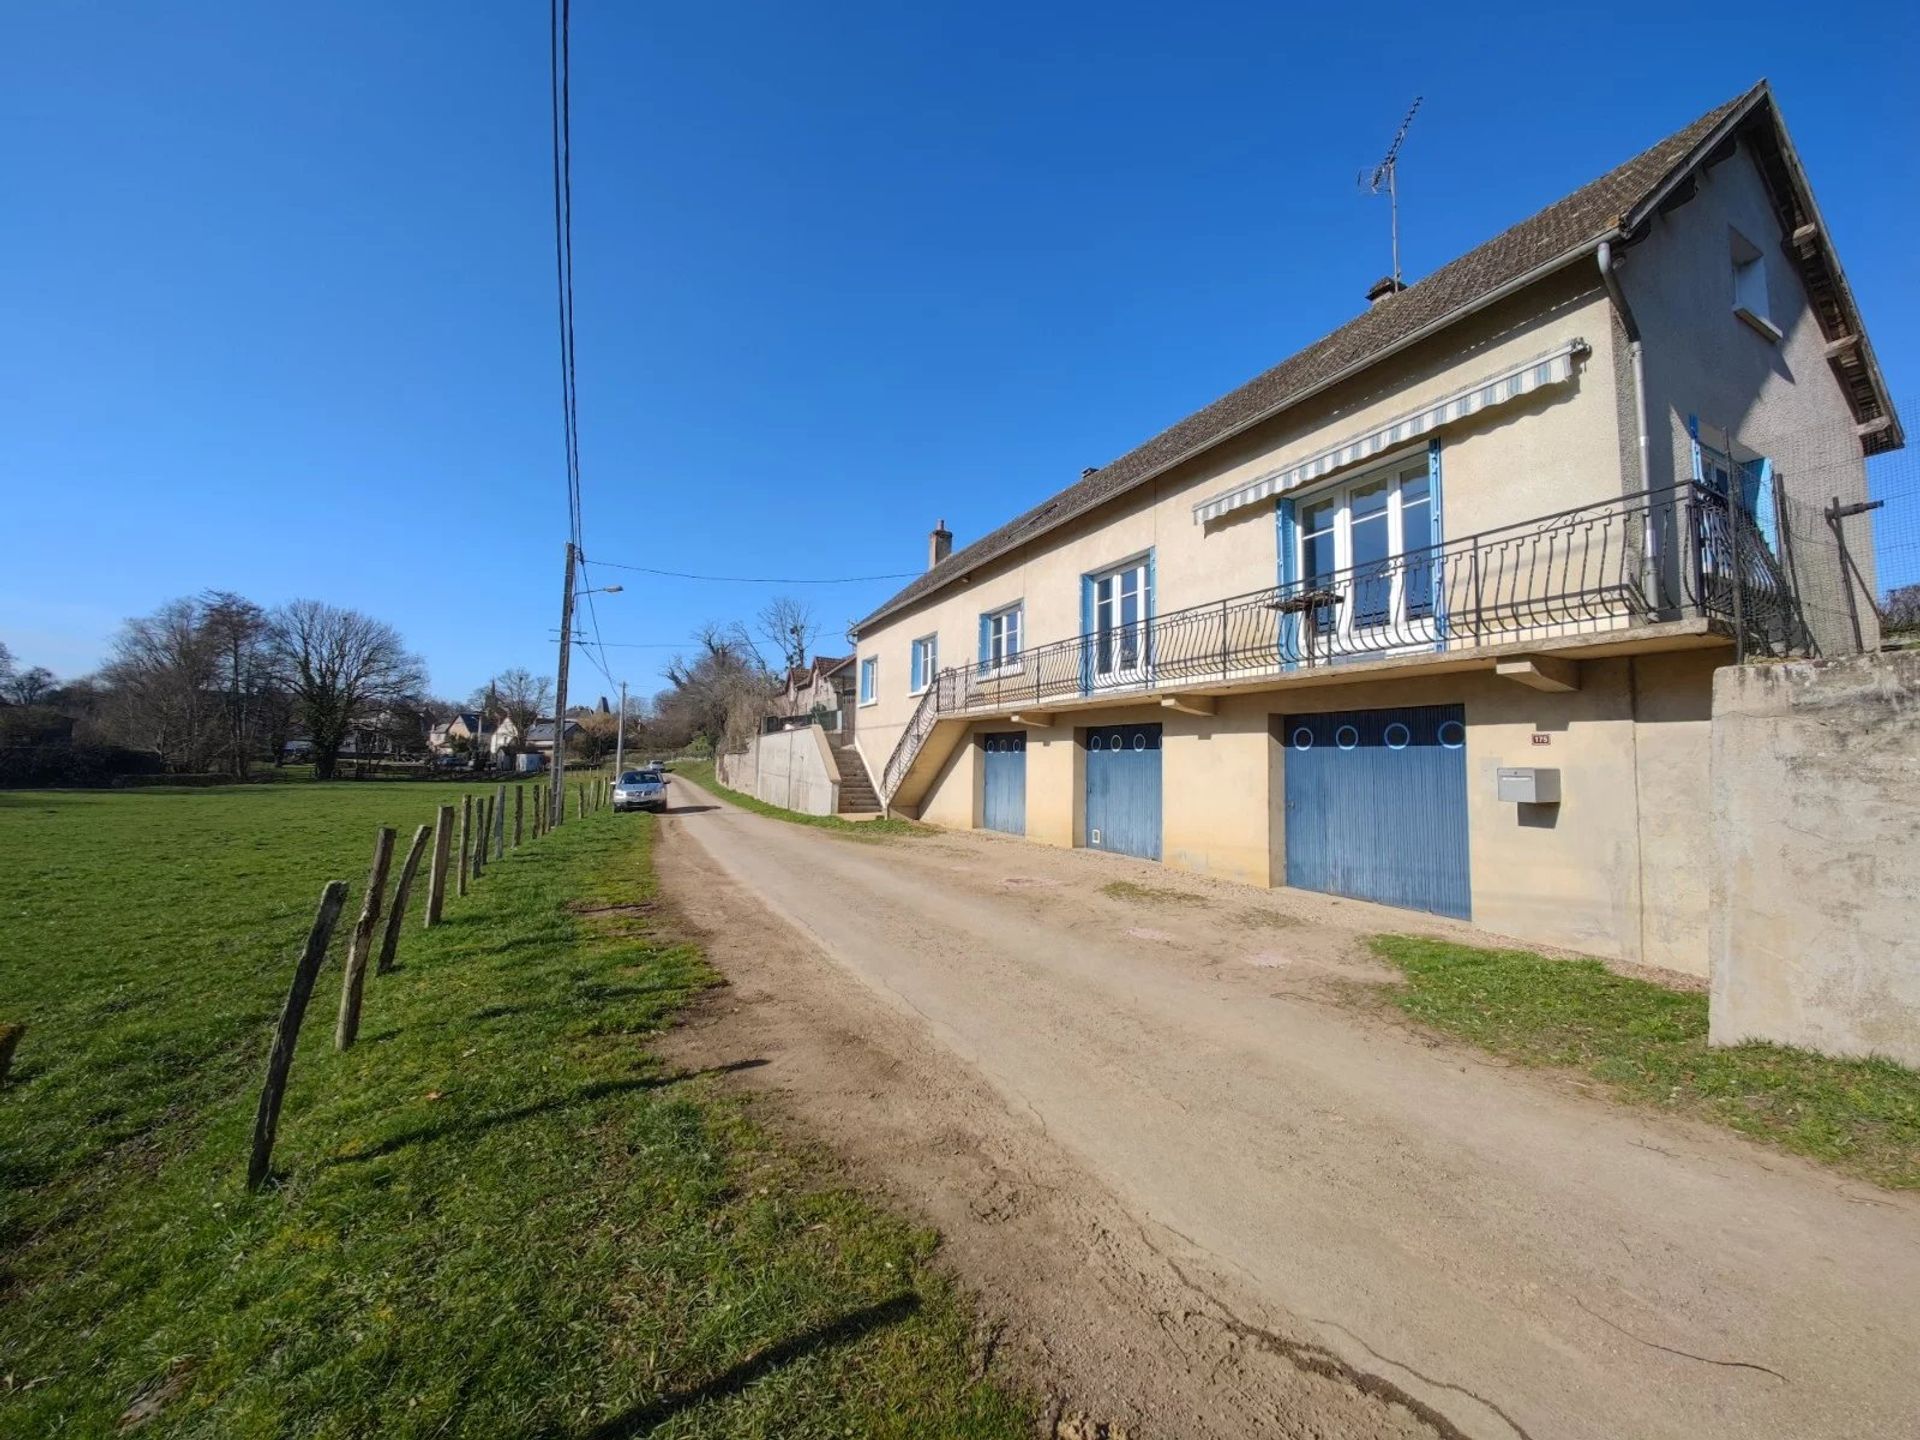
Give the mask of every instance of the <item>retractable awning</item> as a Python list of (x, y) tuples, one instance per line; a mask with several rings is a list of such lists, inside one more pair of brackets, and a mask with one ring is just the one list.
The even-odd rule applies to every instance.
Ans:
[(1583, 339), (1574, 339), (1544, 354), (1529, 359), (1291, 465), (1272, 471), (1193, 505), (1194, 522), (1201, 525), (1243, 507), (1296, 488), (1338, 470), (1392, 450), (1445, 425), (1528, 394), (1542, 386), (1571, 379), (1575, 359), (1590, 349)]

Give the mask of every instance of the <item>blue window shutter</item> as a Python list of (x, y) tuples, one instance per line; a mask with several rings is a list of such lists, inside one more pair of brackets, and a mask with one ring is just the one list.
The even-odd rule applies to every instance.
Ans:
[(991, 616), (983, 613), (979, 618), (978, 647), (979, 672), (984, 675), (990, 669), (990, 646)]
[[(1298, 583), (1298, 526), (1295, 502), (1292, 498), (1281, 498), (1276, 506), (1277, 582), (1284, 592), (1290, 590)], [(1278, 630), (1279, 658), (1282, 664), (1290, 668), (1296, 663), (1299, 652), (1298, 636), (1299, 616), (1295, 614), (1281, 614)]]
[(1151, 680), (1154, 664), (1154, 625), (1156, 597), (1156, 549), (1149, 549), (1146, 562), (1145, 629), (1144, 659), (1146, 674)]
[(1081, 579), (1081, 695), (1092, 695), (1092, 574), (1082, 574)]
[[(1445, 536), (1442, 481), (1441, 439), (1436, 436), (1429, 439), (1428, 448), (1429, 510), (1433, 546), (1444, 546)], [(1432, 602), (1437, 634), (1436, 649), (1445, 649), (1448, 630), (1445, 597), (1445, 556), (1443, 551), (1436, 551), (1434, 564), (1430, 568), (1430, 577), (1433, 590)]]

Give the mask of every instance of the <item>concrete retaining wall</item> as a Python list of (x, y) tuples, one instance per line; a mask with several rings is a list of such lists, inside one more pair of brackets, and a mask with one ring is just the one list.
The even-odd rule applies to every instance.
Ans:
[(724, 757), (726, 765), (717, 771), (722, 783), (770, 804), (812, 815), (837, 814), (841, 778), (823, 730), (817, 724), (757, 737), (745, 753)]
[(1711, 1040), (1717, 1045), (1762, 1038), (1838, 1054), (1879, 1054), (1920, 1066), (1920, 652), (1722, 669), (1715, 675), (1710, 780), (1714, 826), (1714, 887), (1711, 926)]

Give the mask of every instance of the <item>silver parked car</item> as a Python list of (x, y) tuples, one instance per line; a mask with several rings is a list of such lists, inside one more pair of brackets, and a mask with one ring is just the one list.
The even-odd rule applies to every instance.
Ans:
[(667, 804), (667, 787), (670, 782), (658, 769), (627, 770), (616, 779), (613, 793), (613, 807), (616, 813), (639, 809), (644, 810), (664, 811)]

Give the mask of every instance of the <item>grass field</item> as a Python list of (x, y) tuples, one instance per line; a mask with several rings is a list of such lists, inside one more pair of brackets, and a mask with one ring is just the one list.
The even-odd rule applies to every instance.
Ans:
[(928, 1263), (934, 1240), (832, 1185), (754, 1126), (707, 1078), (666, 1073), (645, 1040), (711, 979), (696, 951), (675, 942), (650, 893), (650, 819), (593, 814), (499, 863), (432, 933), (409, 925), (396, 974), (370, 978), (361, 1044), (341, 1055), (330, 1044), (344, 923), (302, 1037), (276, 1153), (277, 1184), (254, 1196), (242, 1186), (247, 1134), (272, 1022), (323, 881), (362, 880), (376, 823), (409, 832), (459, 786), (344, 784), (164, 792), (0, 794), (0, 914), (6, 925), (0, 1016), (29, 1024), (0, 1113), (0, 1437), (103, 1436), (142, 1413), (141, 1437), (474, 1436), (1012, 1436), (1026, 1433), (1025, 1407), (974, 1375), (969, 1317)]
[(1406, 1013), (1519, 1062), (1577, 1069), (1602, 1081), (1624, 1098), (1710, 1119), (1892, 1188), (1920, 1188), (1920, 1073), (1885, 1060), (1842, 1060), (1768, 1043), (1709, 1048), (1707, 997), (1615, 974), (1599, 962), (1554, 960), (1522, 951), (1489, 950), (1403, 935), (1376, 937), (1373, 949), (1406, 973), (1408, 985), (1389, 993)]
[(903, 819), (881, 818), (853, 822), (838, 816), (813, 815), (773, 805), (719, 783), (712, 760), (683, 760), (675, 763), (673, 773), (686, 776), (740, 808), (769, 817), (844, 834), (851, 838), (873, 840), (885, 836), (926, 835), (935, 833), (931, 827)]

